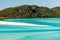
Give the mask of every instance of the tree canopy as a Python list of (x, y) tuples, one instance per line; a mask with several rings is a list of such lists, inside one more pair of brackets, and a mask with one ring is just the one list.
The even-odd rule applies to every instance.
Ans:
[(12, 7), (1, 10), (0, 11), (0, 18), (58, 18), (59, 17), (60, 19), (60, 7), (58, 7), (50, 8), (41, 6), (33, 5), (20, 5), (22, 6)]

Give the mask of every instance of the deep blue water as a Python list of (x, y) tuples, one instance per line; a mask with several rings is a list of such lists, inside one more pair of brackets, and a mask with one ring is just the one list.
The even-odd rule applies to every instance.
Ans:
[(23, 23), (31, 24), (40, 25), (45, 25), (43, 26), (35, 26), (29, 25), (31, 26), (18, 25), (7, 25), (9, 24), (5, 25), (3, 24), (1, 25), (0, 23), (0, 40), (60, 40), (60, 18), (36, 18), (32, 19), (10, 19), (2, 20), (6, 22), (10, 22)]

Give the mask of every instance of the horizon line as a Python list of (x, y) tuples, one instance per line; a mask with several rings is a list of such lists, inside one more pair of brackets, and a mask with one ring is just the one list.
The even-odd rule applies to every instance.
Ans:
[[(17, 6), (9, 6), (9, 7), (1, 8), (0, 11), (8, 8), (13, 8), (13, 7), (22, 6), (22, 5), (17, 5)], [(60, 6), (49, 7), (49, 6), (36, 5), (37, 6), (39, 7), (55, 8), (55, 7), (60, 7)], [(24, 4), (24, 5), (31, 5), (31, 4)], [(33, 4), (32, 5), (33, 5)], [(34, 4), (35, 5), (35, 4)]]

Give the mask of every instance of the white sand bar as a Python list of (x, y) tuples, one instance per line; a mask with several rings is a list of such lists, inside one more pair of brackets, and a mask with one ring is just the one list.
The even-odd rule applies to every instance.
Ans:
[(12, 22), (0, 21), (0, 25), (15, 25), (26, 26), (49, 26), (47, 25), (42, 25), (34, 24), (26, 23), (16, 22)]

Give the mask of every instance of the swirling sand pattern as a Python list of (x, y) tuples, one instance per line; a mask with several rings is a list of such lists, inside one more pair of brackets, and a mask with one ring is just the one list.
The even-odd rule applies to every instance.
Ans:
[(0, 22), (0, 40), (60, 40), (60, 18), (35, 18), (33, 19), (8, 19), (1, 21)]

